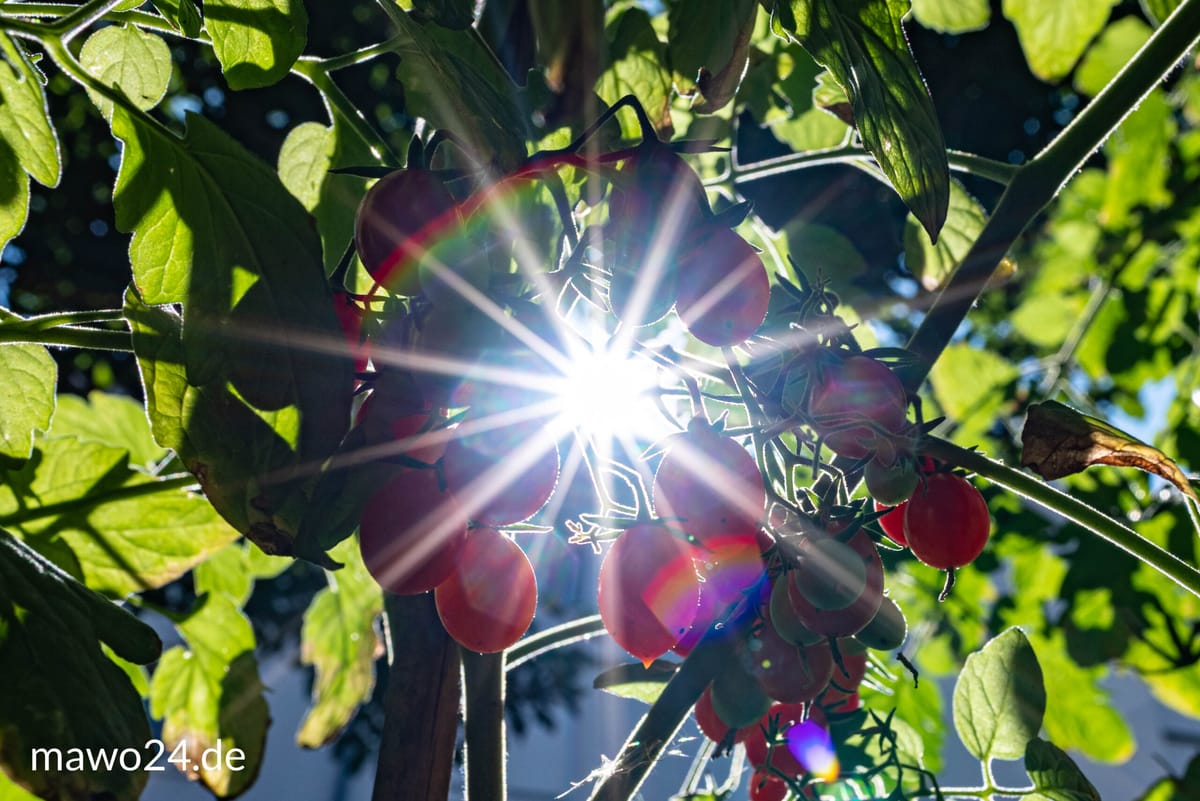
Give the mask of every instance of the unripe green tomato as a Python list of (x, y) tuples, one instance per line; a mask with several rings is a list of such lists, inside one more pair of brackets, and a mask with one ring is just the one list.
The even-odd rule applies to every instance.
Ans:
[(895, 601), (885, 595), (882, 599), (880, 607), (875, 616), (867, 625), (853, 637), (867, 647), (875, 650), (888, 651), (900, 648), (907, 636), (907, 624), (903, 612)]
[(802, 546), (801, 561), (794, 578), (796, 587), (816, 609), (830, 610), (844, 609), (863, 593), (866, 583), (866, 569), (863, 559), (847, 544), (833, 538), (806, 541)]
[(770, 708), (772, 701), (752, 675), (742, 668), (739, 663), (734, 662), (727, 665), (717, 674), (712, 683), (711, 698), (714, 711), (720, 720), (730, 727), (736, 729), (751, 725), (758, 721)]
[(876, 460), (870, 461), (864, 470), (864, 479), (868, 491), (875, 500), (886, 506), (896, 506), (908, 500), (916, 490), (919, 480), (918, 470), (910, 461), (902, 459), (887, 467)]
[(777, 577), (773, 584), (769, 604), (770, 623), (783, 640), (802, 646), (812, 645), (826, 639), (821, 635), (816, 634), (803, 625), (790, 601), (787, 585), (788, 577), (784, 574)]

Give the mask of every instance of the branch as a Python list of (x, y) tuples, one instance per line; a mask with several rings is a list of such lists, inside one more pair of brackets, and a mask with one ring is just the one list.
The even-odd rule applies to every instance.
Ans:
[(504, 712), (505, 680), (504, 654), (481, 654), (462, 649), (462, 657), (465, 693), (464, 739), (465, 745), (466, 795), (467, 801), (506, 801), (506, 741)]

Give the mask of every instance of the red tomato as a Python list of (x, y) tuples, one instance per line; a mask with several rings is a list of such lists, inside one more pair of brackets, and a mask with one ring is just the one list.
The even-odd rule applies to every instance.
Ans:
[(700, 583), (692, 558), (692, 547), (665, 526), (655, 523), (645, 523), (636, 525), (622, 533), (613, 544), (601, 565), (598, 590), (598, 606), (604, 626), (619, 646), (647, 664), (663, 654), (678, 642), (691, 625), (697, 613)]
[(883, 584), (883, 567), (877, 549), (865, 531), (859, 529), (848, 542), (863, 562), (865, 573), (865, 586), (861, 594), (843, 609), (824, 610), (816, 608), (799, 589), (794, 578), (801, 572), (794, 569), (788, 573), (788, 591), (789, 599), (803, 625), (814, 633), (829, 637), (845, 637), (857, 633), (873, 619), (881, 604)]
[(679, 316), (691, 334), (704, 343), (717, 347), (731, 346), (745, 341), (760, 327), (766, 315), (770, 289), (768, 273), (758, 252), (729, 228), (714, 227), (695, 245), (685, 253), (679, 265), (680, 283), (676, 305)]
[(746, 648), (750, 669), (760, 685), (770, 697), (780, 702), (799, 703), (813, 700), (828, 684), (834, 673), (834, 663), (830, 646), (824, 642), (803, 648), (783, 640), (770, 623), (766, 621), (747, 641)]
[(768, 750), (767, 733), (774, 732), (773, 747), (770, 751), (770, 763), (772, 767), (790, 776), (798, 776), (804, 772), (803, 766), (799, 763), (789, 749), (785, 740), (788, 729), (793, 725), (805, 719), (806, 704), (796, 703), (776, 703), (771, 706), (758, 724), (752, 727), (752, 731), (745, 741), (747, 759), (756, 769), (763, 769), (767, 766)]
[(990, 529), (990, 516), (986, 502), (980, 492), (966, 479), (952, 473), (939, 473), (928, 477), (909, 501), (905, 510), (904, 529), (909, 548), (917, 558), (926, 564), (941, 569), (947, 569), (965, 566), (977, 558), (987, 543)]
[(435, 600), (438, 613), (448, 633), (465, 648), (482, 653), (499, 652), (517, 642), (528, 628), (535, 614), (537, 599), (536, 578), (528, 558), (516, 543), (493, 528), (477, 528), (468, 534), (453, 571), (435, 590)]
[[(717, 715), (712, 705), (711, 686), (704, 690), (694, 709), (695, 720), (701, 731), (707, 738), (716, 743), (721, 743), (730, 729)], [(736, 731), (733, 742), (738, 743), (743, 742), (750, 733), (754, 727), (745, 727)]]
[[(471, 519), (489, 526), (504, 526), (523, 521), (531, 517), (549, 500), (556, 486), (559, 472), (559, 457), (556, 443), (538, 445), (538, 424), (520, 423), (464, 435), (446, 445), (442, 465), (447, 487), (461, 502)], [(462, 428), (469, 429), (478, 421), (470, 420)]]
[(758, 522), (764, 513), (766, 496), (762, 478), (754, 459), (742, 446), (714, 431), (705, 420), (698, 418), (689, 425), (688, 431), (672, 437), (655, 476), (652, 493), (655, 511), (661, 517), (674, 519), (676, 524), (705, 547), (714, 548), (735, 546), (740, 543), (748, 543), (758, 550)]
[(440, 488), (436, 472), (431, 469), (406, 469), (385, 485), (368, 501), (360, 521), (359, 534), (360, 549), (367, 569), (384, 590), (397, 594), (418, 594), (434, 588), (448, 577), (455, 565), (466, 538), (467, 520), (455, 499)]
[(907, 546), (907, 540), (904, 533), (904, 513), (907, 505), (906, 501), (894, 507), (887, 506), (874, 501), (874, 509), (878, 512), (887, 509), (892, 509), (877, 520), (887, 536), (897, 544), (903, 546)]
[(891, 432), (901, 431), (906, 419), (907, 397), (900, 381), (886, 365), (867, 356), (852, 355), (826, 369), (813, 389), (808, 410), (814, 427), (831, 450), (840, 455), (851, 458), (863, 458), (875, 450), (876, 430), (872, 426)]
[(750, 780), (749, 801), (782, 801), (787, 795), (789, 789), (787, 783), (777, 775), (764, 770), (756, 770)]
[(439, 178), (431, 172), (413, 169), (396, 171), (380, 179), (365, 194), (357, 210), (355, 221), (355, 245), (360, 259), (370, 274), (381, 284), (399, 295), (414, 296), (420, 292), (418, 273), (419, 262), (435, 238), (457, 222), (454, 199)]

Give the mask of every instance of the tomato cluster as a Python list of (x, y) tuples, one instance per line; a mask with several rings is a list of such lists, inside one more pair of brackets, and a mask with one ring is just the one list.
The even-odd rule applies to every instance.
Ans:
[[(529, 560), (506, 530), (535, 521), (558, 491), (561, 465), (552, 391), (536, 380), (517, 382), (512, 376), (562, 377), (562, 360), (582, 342), (547, 298), (573, 287), (601, 315), (608, 334), (646, 327), (674, 313), (695, 341), (724, 350), (730, 393), (704, 392), (713, 370), (694, 374), (671, 347), (652, 353), (665, 372), (684, 376), (693, 414), (684, 429), (658, 443), (631, 472), (645, 476), (632, 514), (619, 521), (606, 511), (572, 529), (577, 543), (611, 542), (598, 571), (597, 604), (604, 627), (619, 646), (646, 664), (671, 652), (685, 658), (703, 639), (716, 640), (728, 657), (694, 709), (703, 733), (724, 747), (743, 742), (753, 768), (750, 799), (772, 801), (826, 773), (794, 739), (807, 730), (822, 732), (857, 709), (871, 650), (895, 651), (906, 642), (905, 614), (884, 590), (883, 535), (928, 565), (953, 571), (978, 558), (988, 539), (989, 516), (981, 494), (963, 477), (922, 457), (926, 426), (909, 420), (910, 397), (890, 365), (902, 354), (862, 350), (835, 312), (837, 300), (821, 288), (771, 279), (758, 252), (734, 231), (738, 213), (714, 213), (697, 174), (672, 148), (648, 136), (643, 143), (601, 163), (572, 162), (608, 181), (607, 215), (561, 259), (560, 269), (529, 281), (513, 269), (514, 233), (486, 219), (486, 197), (513, 177), (474, 190), (460, 178), (448, 183), (424, 165), (386, 175), (365, 195), (356, 220), (356, 254), (375, 285), (365, 296), (337, 290), (338, 313), (359, 370), (355, 441), (379, 463), (359, 518), (359, 542), (366, 567), (385, 590), (400, 594), (433, 593), (444, 628), (463, 648), (490, 653), (512, 646), (530, 626), (537, 606), (537, 584)], [(868, 513), (844, 479), (861, 473), (876, 510)], [(709, 401), (731, 407), (738, 426), (710, 416)], [(513, 175), (537, 181), (537, 159)], [(813, 470), (809, 492), (797, 486), (802, 466)]]

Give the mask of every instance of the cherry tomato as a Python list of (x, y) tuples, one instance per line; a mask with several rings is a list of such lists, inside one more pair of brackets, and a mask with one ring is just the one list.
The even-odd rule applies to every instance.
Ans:
[(910, 499), (905, 510), (904, 531), (908, 546), (919, 560), (935, 568), (947, 569), (965, 566), (977, 558), (987, 543), (990, 527), (990, 518), (986, 502), (980, 492), (966, 479), (952, 473), (937, 473), (927, 478)]
[(466, 538), (467, 520), (456, 500), (440, 488), (436, 472), (431, 469), (405, 469), (373, 495), (364, 509), (359, 528), (360, 549), (367, 569), (384, 590), (397, 594), (418, 594), (434, 588), (449, 576), (455, 565)]
[(896, 602), (885, 594), (878, 611), (870, 623), (855, 635), (855, 639), (867, 647), (876, 650), (894, 650), (900, 648), (907, 636), (907, 623), (902, 611)]
[[(898, 545), (907, 546), (907, 540), (904, 533), (904, 515), (907, 504), (906, 500), (877, 519), (886, 535)], [(891, 508), (875, 500), (874, 507), (876, 513)]]
[(402, 296), (414, 296), (420, 292), (418, 269), (420, 260), (435, 238), (457, 222), (454, 199), (439, 178), (430, 171), (413, 169), (396, 171), (380, 179), (365, 194), (357, 210), (355, 221), (355, 245), (360, 259), (372, 277), (392, 291)]
[(764, 770), (756, 770), (750, 780), (749, 801), (782, 801), (787, 795), (789, 788), (786, 782), (779, 776)]
[(755, 679), (753, 675), (745, 670), (739, 660), (728, 662), (714, 677), (711, 688), (711, 697), (714, 710), (718, 718), (731, 728), (741, 728), (753, 725), (770, 707), (771, 699)]
[(813, 645), (826, 638), (811, 631), (802, 623), (790, 601), (787, 575), (781, 575), (773, 581), (769, 604), (769, 619), (776, 632), (786, 641), (801, 646)]
[(916, 489), (919, 479), (917, 468), (912, 462), (906, 459), (901, 459), (890, 465), (884, 465), (877, 458), (870, 461), (865, 467), (863, 477), (868, 491), (876, 502), (889, 506), (897, 505), (908, 500)]
[(773, 733), (772, 743), (774, 747), (770, 749), (770, 766), (790, 776), (798, 776), (804, 772), (803, 767), (791, 752), (785, 740), (788, 729), (795, 724), (805, 719), (806, 705), (799, 703), (774, 703), (753, 728), (745, 743), (747, 758), (756, 769), (765, 769), (768, 761), (768, 734)]
[[(730, 729), (717, 715), (713, 708), (711, 696), (711, 686), (704, 690), (694, 709), (694, 713), (697, 724), (705, 736), (717, 744), (723, 741)], [(751, 733), (753, 727), (746, 727), (737, 730), (733, 742), (738, 743), (743, 742)]]
[(758, 253), (736, 233), (727, 228), (717, 226), (684, 254), (679, 266), (680, 284), (675, 306), (679, 316), (690, 333), (702, 342), (717, 347), (731, 346), (745, 341), (758, 329), (766, 315), (770, 289), (768, 273)]
[(716, 432), (700, 417), (689, 425), (688, 431), (672, 437), (655, 476), (652, 493), (655, 511), (661, 517), (678, 519), (675, 523), (703, 546), (713, 548), (746, 542), (758, 548), (758, 522), (764, 512), (766, 496), (761, 475), (753, 457), (740, 445)]
[(826, 369), (812, 390), (808, 411), (814, 426), (830, 449), (842, 456), (859, 459), (875, 451), (876, 427), (888, 432), (899, 432), (905, 423), (907, 398), (902, 384), (886, 365), (867, 356), (852, 355)]
[(747, 640), (746, 648), (752, 673), (769, 696), (779, 702), (798, 703), (813, 700), (826, 687), (834, 673), (834, 664), (831, 648), (824, 642), (802, 648), (783, 640), (770, 623), (766, 623)]
[(804, 539), (799, 546), (799, 564), (790, 577), (801, 594), (817, 609), (829, 610), (844, 609), (862, 594), (866, 587), (866, 563), (851, 545), (832, 537), (821, 537)]
[(793, 570), (788, 573), (788, 594), (792, 605), (804, 626), (813, 632), (828, 637), (844, 637), (853, 635), (866, 626), (875, 615), (881, 602), (883, 583), (883, 568), (877, 549), (865, 531), (859, 530), (847, 541), (864, 563), (866, 582), (862, 593), (843, 609), (825, 610), (816, 608), (800, 590), (794, 578), (801, 571)]
[(598, 590), (598, 607), (605, 627), (618, 645), (647, 664), (663, 654), (678, 642), (691, 625), (697, 612), (700, 582), (692, 558), (692, 547), (665, 526), (653, 522), (636, 525), (622, 533), (612, 545), (601, 566)]
[[(466, 433), (446, 445), (442, 465), (447, 487), (463, 506), (471, 519), (489, 526), (504, 526), (523, 521), (531, 517), (549, 500), (557, 484), (559, 465), (557, 445), (553, 443), (539, 444), (538, 423), (519, 423), (496, 428), (484, 428), (474, 433)], [(487, 424), (487, 417), (467, 420), (461, 428), (469, 432), (476, 423)]]
[[(844, 651), (840, 652), (841, 659), (841, 665), (834, 664), (830, 685), (836, 687), (846, 693), (855, 691), (862, 682), (865, 675), (868, 660), (865, 652), (857, 653), (848, 653)], [(851, 640), (843, 640), (838, 643), (840, 649)]]
[[(701, 567), (701, 574), (704, 579), (700, 586), (700, 596), (696, 616), (689, 630), (671, 650), (682, 656), (687, 656), (716, 620), (725, 618), (732, 607), (746, 595), (762, 577), (765, 567), (759, 548), (746, 541), (741, 541), (711, 549), (697, 547), (693, 549), (694, 558)], [(761, 592), (767, 592), (764, 585)]]
[(537, 595), (535, 574), (527, 557), (515, 542), (492, 528), (478, 528), (469, 532), (453, 571), (435, 590), (435, 603), (440, 618), (448, 633), (465, 648), (482, 653), (499, 652), (517, 642), (529, 627), (535, 614)]

